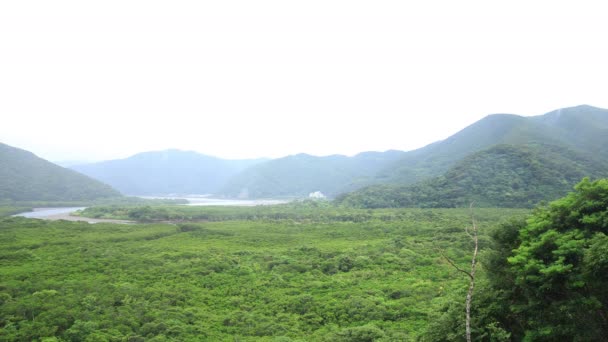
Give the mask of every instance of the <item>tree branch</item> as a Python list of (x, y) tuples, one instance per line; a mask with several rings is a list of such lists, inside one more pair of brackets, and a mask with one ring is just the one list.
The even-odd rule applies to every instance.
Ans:
[(439, 252), (444, 259), (453, 267), (458, 271), (462, 272), (470, 278), (473, 278), (473, 276), (467, 271), (461, 268), (457, 265), (448, 257), (444, 254), (442, 250), (439, 250)]

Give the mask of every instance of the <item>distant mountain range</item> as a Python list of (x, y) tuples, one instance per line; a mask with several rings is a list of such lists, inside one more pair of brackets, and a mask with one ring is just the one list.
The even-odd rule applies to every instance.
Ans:
[[(473, 200), (481, 206), (530, 206), (539, 201), (560, 197), (585, 175), (595, 178), (608, 176), (608, 110), (583, 105), (557, 110), (540, 116), (526, 117), (510, 114), (493, 114), (484, 118), (446, 139), (412, 151), (365, 152), (351, 157), (336, 155), (320, 157), (301, 154), (276, 159), (226, 160), (189, 151), (171, 150), (141, 153), (125, 159), (70, 166), (74, 170), (109, 185), (125, 194), (135, 195), (202, 194), (236, 198), (304, 197), (318, 191), (330, 197), (337, 197), (340, 204), (360, 207), (435, 206), (462, 206)], [(38, 158), (28, 152), (2, 144), (0, 198), (85, 198), (117, 195), (112, 188)], [(58, 178), (67, 182), (61, 186)]]
[(0, 143), (0, 201), (83, 201), (122, 196), (119, 192), (107, 185), (72, 170), (61, 167), (38, 157), (30, 152), (4, 144)]
[(89, 164), (69, 166), (70, 168), (110, 185), (125, 194), (132, 195), (196, 194), (208, 194), (215, 193), (234, 176), (245, 169), (266, 161), (266, 159), (238, 160), (227, 160), (209, 156), (190, 151), (173, 150), (140, 153), (125, 159), (113, 160)]

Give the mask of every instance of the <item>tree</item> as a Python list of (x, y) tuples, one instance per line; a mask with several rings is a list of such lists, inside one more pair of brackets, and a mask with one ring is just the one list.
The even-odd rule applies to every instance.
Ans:
[(608, 291), (605, 287), (608, 276), (608, 192), (608, 178), (592, 182), (586, 178), (575, 187), (575, 191), (567, 196), (535, 211), (519, 232), (519, 245), (515, 248), (505, 264), (508, 269), (503, 271), (493, 270), (489, 276), (499, 277), (507, 274), (511, 276), (513, 288), (505, 299), (509, 302), (509, 313), (523, 329), (522, 339), (540, 341), (557, 340), (608, 341)]
[(448, 262), (451, 265), (457, 270), (468, 276), (470, 280), (465, 303), (466, 316), (465, 317), (465, 334), (467, 342), (471, 342), (471, 311), (472, 299), (475, 286), (475, 279), (477, 263), (477, 257), (479, 249), (478, 232), (476, 222), (472, 212), (473, 205), (471, 202), (470, 206), (472, 226), (471, 232), (467, 227), (466, 232), (469, 237), (470, 237), (474, 244), (473, 253), (471, 261), (471, 268), (469, 272), (461, 268), (457, 265), (449, 258), (442, 253), (442, 255)]

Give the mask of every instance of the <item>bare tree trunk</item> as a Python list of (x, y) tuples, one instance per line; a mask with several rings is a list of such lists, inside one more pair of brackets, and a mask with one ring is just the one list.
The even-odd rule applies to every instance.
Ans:
[(469, 233), (469, 235), (472, 239), (474, 243), (474, 250), (471, 263), (471, 270), (469, 274), (470, 278), (470, 283), (466, 299), (466, 336), (467, 342), (471, 342), (471, 318), (470, 314), (472, 298), (475, 285), (476, 261), (477, 256), (478, 252), (478, 239), (477, 228), (472, 209), (472, 203), (470, 207), (471, 214), (472, 226), (472, 234)]
[(464, 227), (467, 234), (474, 242), (474, 249), (471, 264), (471, 270), (467, 271), (456, 265), (453, 261), (440, 251), (442, 255), (448, 262), (452, 266), (457, 270), (467, 275), (470, 280), (469, 288), (467, 293), (465, 305), (466, 311), (465, 326), (466, 338), (467, 342), (471, 342), (471, 315), (470, 315), (472, 299), (475, 285), (475, 278), (478, 250), (478, 231), (475, 219), (473, 213), (473, 203), (471, 203), (470, 208), (472, 224), (472, 229), (470, 233), (468, 227)]

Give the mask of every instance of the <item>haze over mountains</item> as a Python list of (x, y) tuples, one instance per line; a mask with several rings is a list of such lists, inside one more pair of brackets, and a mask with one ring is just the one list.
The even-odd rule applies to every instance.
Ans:
[[(510, 145), (535, 146), (538, 156), (544, 155), (543, 149), (549, 149), (553, 155), (556, 149), (562, 151), (576, 160), (581, 159), (603, 163), (608, 160), (608, 110), (583, 105), (554, 111), (540, 116), (529, 117), (507, 114), (490, 115), (446, 139), (409, 152), (390, 151), (376, 153), (374, 159), (361, 158), (366, 154), (361, 154), (354, 157), (313, 157), (305, 155), (299, 155), (281, 158), (245, 171), (239, 175), (222, 190), (225, 195), (234, 195), (248, 188), (250, 196), (256, 197), (263, 196), (270, 197), (291, 194), (304, 194), (308, 192), (319, 190), (331, 196), (372, 184), (411, 184), (443, 174), (464, 158), (497, 145)], [(314, 172), (301, 172), (302, 168), (316, 163), (328, 167), (329, 171), (319, 172), (318, 178)], [(351, 160), (352, 169), (347, 167), (327, 166), (339, 160)], [(296, 185), (302, 185), (301, 189), (296, 189)], [(334, 183), (327, 179), (337, 179)]]
[[(528, 206), (542, 199), (552, 199), (564, 195), (581, 177), (608, 177), (608, 110), (583, 105), (557, 110), (540, 116), (526, 117), (509, 114), (490, 115), (446, 139), (412, 151), (365, 152), (351, 157), (336, 155), (321, 157), (299, 154), (276, 159), (229, 160), (203, 155), (197, 152), (173, 150), (140, 153), (128, 158), (81, 165), (69, 166), (74, 170), (107, 184), (127, 195), (212, 194), (216, 196), (236, 198), (298, 198), (319, 191), (330, 197), (355, 191), (338, 199), (342, 204), (365, 207), (418, 206), (461, 206), (472, 199), (484, 206)], [(31, 164), (17, 163), (3, 153), (3, 189), (17, 189), (39, 183), (44, 177), (15, 170)], [(32, 198), (28, 191), (16, 191), (20, 195), (4, 190), (0, 198)], [(93, 184), (105, 195), (116, 194), (109, 188)], [(39, 162), (31, 168), (48, 168), (47, 164)], [(87, 178), (71, 172), (81, 182)], [(79, 197), (70, 192), (69, 198)], [(55, 166), (55, 170), (67, 170)], [(36, 180), (29, 183), (26, 178)]]
[(255, 198), (274, 197), (302, 197), (318, 190), (329, 197), (373, 183), (376, 173), (405, 156), (404, 152), (391, 150), (384, 152), (364, 152), (352, 157), (337, 155), (319, 157), (306, 154), (300, 154), (272, 160), (255, 166), (244, 171), (236, 176), (221, 188), (221, 194), (230, 197), (241, 197), (246, 196)]
[(190, 151), (173, 150), (140, 153), (125, 159), (113, 160), (89, 164), (70, 166), (72, 169), (109, 184), (124, 194), (135, 195), (199, 194), (207, 194), (216, 193), (227, 181), (240, 172), (252, 166), (267, 160), (264, 159), (238, 160), (227, 160), (209, 156)]

